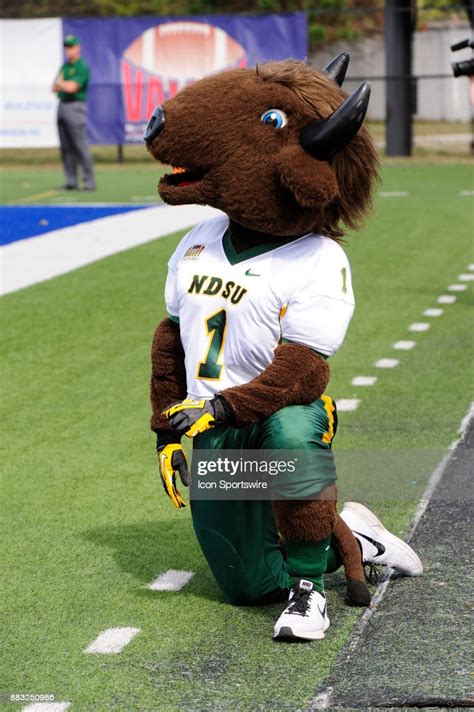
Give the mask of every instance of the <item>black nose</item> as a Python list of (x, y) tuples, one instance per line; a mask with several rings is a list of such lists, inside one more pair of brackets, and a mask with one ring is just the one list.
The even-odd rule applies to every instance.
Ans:
[(158, 105), (154, 110), (151, 116), (146, 129), (143, 137), (145, 142), (149, 144), (155, 139), (164, 128), (165, 118), (164, 111), (161, 105)]

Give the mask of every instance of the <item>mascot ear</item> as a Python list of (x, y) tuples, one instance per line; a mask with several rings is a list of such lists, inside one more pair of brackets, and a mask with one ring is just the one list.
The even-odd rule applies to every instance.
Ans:
[(276, 168), (282, 183), (292, 194), (301, 207), (310, 208), (322, 207), (331, 203), (339, 194), (338, 183), (334, 172), (328, 163), (315, 159), (298, 145), (288, 145), (279, 152), (276, 162)]

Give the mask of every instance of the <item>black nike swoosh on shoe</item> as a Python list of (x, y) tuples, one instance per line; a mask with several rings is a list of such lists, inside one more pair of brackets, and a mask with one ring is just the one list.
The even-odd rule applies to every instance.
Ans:
[(324, 619), (325, 617), (325, 616), (327, 608), (327, 603), (326, 603), (323, 608), (322, 610), (317, 606), (319, 611)]
[(361, 533), (354, 530), (353, 529), (353, 534), (354, 534), (361, 537), (366, 540), (374, 546), (377, 550), (377, 555), (375, 556), (379, 556), (385, 553), (386, 549), (384, 545), (369, 537)]

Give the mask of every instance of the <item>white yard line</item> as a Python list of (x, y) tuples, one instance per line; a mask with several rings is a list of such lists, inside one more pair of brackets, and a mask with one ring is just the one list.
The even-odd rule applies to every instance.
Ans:
[(413, 349), (416, 345), (416, 342), (411, 340), (402, 340), (398, 341), (393, 344), (393, 348), (397, 350), (409, 350)]
[(394, 368), (399, 365), (400, 362), (399, 359), (389, 358), (382, 358), (375, 362), (374, 366), (378, 368), (389, 369)]
[(84, 650), (85, 653), (94, 654), (116, 654), (121, 652), (136, 635), (140, 632), (140, 628), (126, 627), (111, 628), (104, 631)]
[(194, 572), (179, 570), (169, 570), (156, 578), (153, 582), (149, 584), (148, 589), (155, 591), (178, 591), (184, 587), (191, 579), (194, 575)]
[(463, 418), (458, 429), (458, 438), (450, 444), (448, 451), (437, 467), (431, 475), (416, 511), (405, 541), (409, 542), (412, 538), (416, 528), (428, 505), (433, 495), (434, 491), (450, 462), (457, 445), (462, 441), (471, 421), (474, 417), (474, 402), (472, 402), (467, 413)]
[(338, 412), (349, 412), (357, 410), (361, 402), (361, 399), (339, 399), (336, 403)]
[(409, 331), (418, 332), (423, 332), (429, 330), (430, 326), (430, 324), (426, 323), (422, 323), (416, 322), (418, 323), (412, 323), (408, 328)]
[(15, 242), (0, 248), (1, 269), (0, 274), (0, 294), (7, 294), (71, 271), (88, 264), (191, 226), (201, 221), (219, 214), (217, 210), (203, 206), (190, 205), (153, 207), (98, 219), (58, 230), (52, 231), (44, 235)]
[(437, 300), (438, 303), (445, 304), (452, 304), (456, 302), (456, 296), (452, 295), (440, 295)]
[(70, 706), (72, 702), (66, 701), (62, 702), (35, 702), (22, 708), (22, 712), (65, 712)]
[(371, 386), (375, 384), (377, 380), (377, 377), (373, 376), (357, 376), (352, 379), (351, 384), (351, 385), (356, 386)]
[(445, 311), (441, 308), (429, 308), (424, 311), (422, 315), (428, 317), (437, 317), (441, 316), (444, 312)]

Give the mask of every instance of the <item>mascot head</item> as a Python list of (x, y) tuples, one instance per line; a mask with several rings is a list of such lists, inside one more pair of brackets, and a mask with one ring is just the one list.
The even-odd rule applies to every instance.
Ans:
[(144, 137), (149, 150), (157, 160), (181, 169), (162, 178), (157, 189), (165, 202), (174, 205), (192, 203), (211, 205), (225, 212), (231, 220), (249, 229), (278, 236), (297, 235), (312, 231), (336, 238), (344, 234), (344, 227), (357, 228), (371, 204), (372, 191), (377, 178), (378, 160), (373, 143), (363, 123), (370, 94), (370, 84), (364, 83), (349, 97), (341, 88), (349, 60), (349, 53), (342, 53), (321, 72), (295, 60), (266, 63), (254, 69), (235, 69), (197, 81), (154, 110)]

